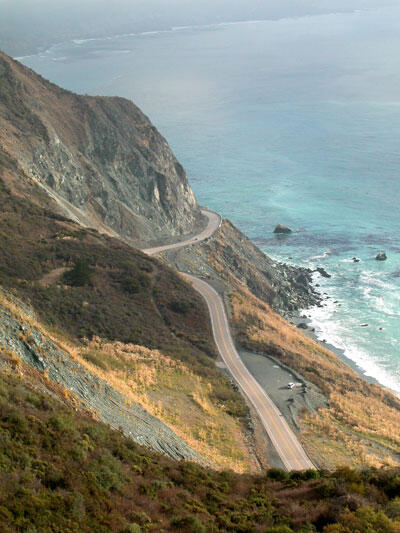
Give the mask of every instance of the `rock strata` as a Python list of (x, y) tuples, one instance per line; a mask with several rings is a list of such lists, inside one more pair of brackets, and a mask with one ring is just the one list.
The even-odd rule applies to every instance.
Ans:
[(139, 405), (133, 403), (114, 389), (106, 382), (98, 378), (77, 362), (73, 360), (69, 354), (58, 346), (41, 331), (26, 320), (13, 314), (7, 309), (0, 305), (0, 344), (4, 350), (13, 352), (26, 364), (42, 373), (49, 379), (61, 385), (71, 392), (79, 399), (81, 408), (88, 410), (101, 420), (115, 429), (121, 428), (125, 435), (142, 445), (147, 446), (174, 459), (202, 460), (200, 456), (195, 452), (169, 428)]

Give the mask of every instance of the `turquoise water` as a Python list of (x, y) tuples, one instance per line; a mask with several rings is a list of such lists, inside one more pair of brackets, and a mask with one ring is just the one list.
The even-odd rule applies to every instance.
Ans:
[[(325, 307), (308, 311), (320, 337), (340, 348), (369, 375), (400, 393), (400, 70), (398, 66), (400, 47), (400, 6), (352, 13), (208, 26), (61, 44), (37, 56), (26, 57), (21, 60), (49, 79), (71, 90), (92, 94), (119, 95), (133, 99), (149, 116), (167, 138), (186, 169), (198, 200), (228, 217), (272, 257), (299, 265), (324, 267), (333, 278), (314, 280), (331, 298)], [(271, 232), (277, 223), (287, 224), (295, 231), (287, 238), (277, 240)], [(373, 259), (379, 250), (386, 250), (388, 261), (380, 263)], [(351, 261), (353, 255), (361, 259), (357, 264)]]

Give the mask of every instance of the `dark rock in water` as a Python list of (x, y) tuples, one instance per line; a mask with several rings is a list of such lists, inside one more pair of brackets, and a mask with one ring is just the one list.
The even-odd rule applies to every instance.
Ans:
[(326, 278), (330, 278), (332, 277), (331, 275), (327, 273), (325, 269), (321, 267), (319, 267), (313, 272), (318, 272), (321, 276)]
[(362, 324), (359, 326), (364, 327), (368, 327), (368, 324)]
[(382, 251), (380, 252), (376, 255), (376, 260), (383, 261), (385, 261), (387, 258), (386, 253)]
[(303, 330), (308, 329), (308, 325), (306, 323), (302, 322), (298, 324), (297, 327), (298, 328), (303, 329), (305, 329)]
[(275, 227), (274, 232), (276, 234), (290, 234), (292, 231), (289, 227), (281, 224), (279, 224)]
[(352, 260), (355, 264), (356, 263), (360, 262), (360, 259), (355, 257), (353, 257)]

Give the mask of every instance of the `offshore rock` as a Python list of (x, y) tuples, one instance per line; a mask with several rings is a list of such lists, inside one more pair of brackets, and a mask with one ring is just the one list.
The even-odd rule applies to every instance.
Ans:
[(317, 267), (314, 272), (318, 272), (321, 276), (327, 278), (331, 278), (332, 276), (322, 267)]
[(288, 226), (280, 224), (279, 224), (275, 227), (274, 232), (276, 234), (288, 234), (292, 233), (292, 231)]
[(376, 257), (375, 259), (379, 261), (383, 261), (387, 260), (387, 256), (385, 252), (381, 251), (376, 255)]

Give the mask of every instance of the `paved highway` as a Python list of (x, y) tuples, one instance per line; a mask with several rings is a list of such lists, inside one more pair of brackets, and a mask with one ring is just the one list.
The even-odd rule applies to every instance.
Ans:
[(199, 234), (195, 236), (184, 241), (179, 242), (174, 244), (167, 245), (141, 250), (145, 253), (149, 255), (154, 255), (168, 250), (177, 249), (186, 246), (190, 245), (195, 244), (208, 238), (212, 236), (219, 227), (222, 221), (221, 216), (213, 212), (203, 209), (201, 211), (204, 216), (207, 217), (208, 221), (207, 227)]
[[(306, 454), (294, 433), (276, 406), (243, 363), (234, 345), (222, 299), (212, 286), (205, 281), (188, 274), (182, 274), (203, 297), (206, 301), (210, 314), (214, 338), (220, 354), (228, 369), (243, 393), (250, 401), (261, 419), (262, 423), (270, 438), (285, 467), (288, 471), (295, 470), (316, 469)], [(147, 255), (153, 255), (160, 252), (193, 244), (210, 237), (217, 230), (221, 223), (221, 218), (217, 214), (204, 210), (203, 214), (209, 218), (208, 226), (203, 232), (195, 237), (179, 243), (143, 250)]]

